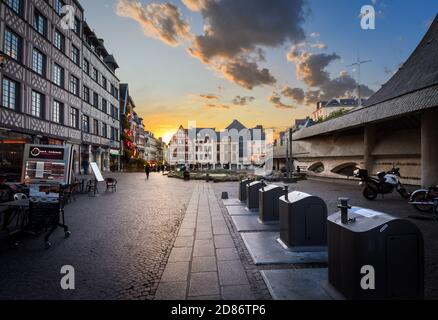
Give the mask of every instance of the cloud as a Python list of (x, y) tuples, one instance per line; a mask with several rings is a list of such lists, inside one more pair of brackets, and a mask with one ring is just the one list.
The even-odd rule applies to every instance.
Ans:
[(171, 46), (177, 46), (183, 41), (191, 38), (190, 27), (188, 23), (182, 19), (181, 13), (177, 7), (170, 3), (151, 3), (143, 5), (138, 0), (118, 0), (116, 11), (117, 15), (135, 20), (142, 28), (145, 35), (151, 37), (158, 39)]
[[(250, 1), (242, 0), (198, 1), (191, 0), (184, 3), (198, 3), (202, 2), (201, 11), (205, 21), (204, 35), (196, 36), (190, 52), (204, 62), (216, 57), (233, 58), (242, 53), (255, 50), (258, 46), (276, 47), (289, 42), (296, 43), (301, 41), (306, 37), (302, 25), (305, 19), (304, 6), (304, 0), (298, 0), (294, 1), (286, 0), (269, 1), (263, 0), (254, 0)], [(191, 6), (199, 9), (199, 5)]]
[(196, 12), (206, 8), (207, 4), (212, 0), (182, 0), (182, 2), (186, 7), (192, 11)]
[(218, 95), (210, 94), (201, 94), (198, 96), (204, 99), (211, 100), (219, 100), (219, 96)]
[[(296, 74), (298, 79), (302, 80), (310, 88), (304, 95), (305, 104), (312, 104), (320, 100), (331, 100), (329, 99), (344, 97), (353, 95), (358, 86), (357, 81), (349, 75), (347, 71), (342, 71), (338, 77), (332, 78), (326, 68), (333, 62), (340, 59), (339, 55), (335, 53), (330, 54), (322, 53), (314, 53), (300, 50), (304, 46), (293, 46), (287, 55), (287, 59), (296, 64)], [(361, 95), (368, 98), (375, 92), (367, 86), (361, 84)]]
[(286, 97), (290, 98), (294, 100), (298, 103), (302, 103), (304, 102), (305, 94), (304, 90), (300, 88), (294, 88), (286, 87), (282, 90), (281, 94)]
[(274, 91), (268, 98), (268, 100), (275, 108), (280, 109), (295, 109), (296, 107), (297, 106), (285, 104), (281, 101), (281, 97), (278, 93)]
[(237, 106), (245, 106), (254, 101), (255, 99), (254, 97), (250, 96), (237, 96), (233, 99), (232, 103)]
[(238, 58), (229, 60), (224, 63), (218, 65), (216, 69), (223, 74), (225, 78), (245, 88), (250, 90), (257, 86), (266, 85), (272, 85), (276, 83), (276, 79), (275, 79), (267, 68), (260, 69), (256, 62), (252, 62), (245, 58)]
[(230, 106), (223, 104), (216, 104), (210, 103), (212, 104), (206, 104), (205, 103), (204, 108), (213, 109), (230, 109)]
[(312, 32), (311, 34), (310, 32), (310, 37), (315, 38), (317, 38), (321, 35), (317, 32)]

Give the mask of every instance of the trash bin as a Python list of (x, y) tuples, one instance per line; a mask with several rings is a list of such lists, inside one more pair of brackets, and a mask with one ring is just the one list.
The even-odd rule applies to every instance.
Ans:
[(321, 198), (301, 192), (295, 191), (281, 197), (280, 196), (279, 203), (280, 237), (280, 241), (292, 250), (301, 251), (313, 250), (311, 247), (319, 248), (327, 245), (327, 208), (326, 204)]
[(279, 199), (282, 194), (283, 189), (281, 187), (274, 185), (269, 185), (264, 187), (259, 190), (259, 211), (260, 209), (259, 217), (262, 222), (268, 221), (275, 221), (279, 220)]
[(258, 181), (254, 181), (247, 185), (246, 189), (247, 195), (246, 204), (247, 202), (247, 208), (250, 210), (254, 210), (259, 208), (259, 190), (266, 185), (264, 182)]
[(185, 181), (189, 181), (190, 179), (190, 173), (189, 171), (185, 171), (184, 170), (183, 175)]
[(246, 190), (246, 186), (252, 182), (252, 180), (250, 179), (245, 179), (241, 181), (240, 180), (239, 187), (239, 200), (242, 202), (246, 202), (247, 197)]
[[(342, 222), (341, 211), (328, 217), (328, 251), (329, 285), (339, 294), (348, 299), (422, 299), (424, 295), (424, 247), (422, 234), (415, 224), (405, 219), (399, 219), (384, 213), (356, 207), (348, 211), (349, 206), (342, 210), (347, 210), (349, 218)], [(365, 289), (362, 281), (367, 274), (367, 284)], [(373, 289), (368, 287), (374, 278)], [(373, 268), (373, 274), (370, 273), (369, 265)]]

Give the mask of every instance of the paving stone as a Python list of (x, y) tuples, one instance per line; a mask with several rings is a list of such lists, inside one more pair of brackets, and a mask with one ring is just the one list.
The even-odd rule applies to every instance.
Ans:
[(168, 263), (164, 271), (163, 275), (161, 279), (161, 282), (182, 282), (187, 281), (188, 277), (189, 269), (189, 262), (171, 262), (169, 263)]
[(183, 300), (186, 298), (187, 288), (187, 282), (161, 282), (159, 285), (155, 295), (155, 300)]
[(213, 233), (210, 231), (200, 231), (196, 233), (196, 240), (208, 239), (212, 239), (213, 237)]
[(240, 260), (233, 260), (229, 261), (218, 261), (219, 278), (221, 286), (230, 285), (244, 285), (249, 284), (247, 277), (242, 264)]
[(235, 246), (235, 245), (230, 235), (215, 235), (214, 238), (215, 247), (218, 249), (223, 248), (234, 248)]
[(216, 272), (204, 272), (200, 273), (191, 273), (189, 292), (189, 296), (202, 296), (215, 295), (219, 295), (219, 287), (218, 280)]
[(193, 252), (193, 256), (195, 257), (208, 256), (213, 256), (215, 255), (215, 251), (213, 241), (211, 240), (196, 240), (199, 241), (209, 241), (204, 243), (198, 244), (197, 245), (195, 240), (195, 244)]
[(216, 254), (218, 261), (237, 260), (239, 259), (239, 256), (237, 250), (234, 248), (225, 248), (221, 249), (218, 249), (216, 250)]
[(176, 238), (174, 245), (174, 247), (192, 247), (194, 242), (194, 237), (192, 236), (180, 236)]
[(248, 285), (237, 285), (235, 286), (221, 286), (222, 295), (222, 299), (225, 300), (254, 300), (255, 298), (250, 286)]
[(221, 297), (218, 295), (214, 295), (212, 296), (200, 296), (192, 297), (188, 297), (188, 300), (199, 300), (212, 301), (216, 301), (221, 300)]
[(216, 259), (213, 255), (209, 257), (194, 257), (191, 266), (191, 271), (194, 272), (202, 272), (217, 271), (217, 268)]
[(181, 228), (179, 231), (178, 236), (193, 236), (194, 234), (194, 230), (196, 229), (192, 228)]
[(173, 248), (169, 257), (169, 262), (184, 262), (189, 261), (191, 260), (192, 248)]

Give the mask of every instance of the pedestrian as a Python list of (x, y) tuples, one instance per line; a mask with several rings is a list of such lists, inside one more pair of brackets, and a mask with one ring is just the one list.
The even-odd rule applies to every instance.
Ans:
[(84, 159), (82, 162), (83, 172), (84, 170), (84, 175), (88, 175), (89, 163), (87, 159)]
[(150, 171), (150, 166), (148, 162), (145, 167), (145, 172), (147, 179), (149, 179)]

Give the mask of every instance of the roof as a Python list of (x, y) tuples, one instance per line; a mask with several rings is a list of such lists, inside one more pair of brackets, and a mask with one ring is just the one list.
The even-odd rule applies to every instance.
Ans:
[(242, 130), (247, 128), (242, 124), (242, 123), (237, 120), (233, 120), (233, 122), (227, 127), (225, 128), (228, 130), (235, 129), (240, 132)]
[(438, 107), (438, 58), (438, 15), (437, 15), (428, 31), (420, 43), (402, 67), (398, 71), (381, 89), (368, 99), (363, 107), (354, 110), (343, 116), (323, 122), (308, 128), (304, 128), (294, 134), (294, 139), (297, 140), (307, 138), (312, 136), (350, 129), (362, 126), (368, 123), (382, 121), (401, 116), (406, 114), (431, 108)]

